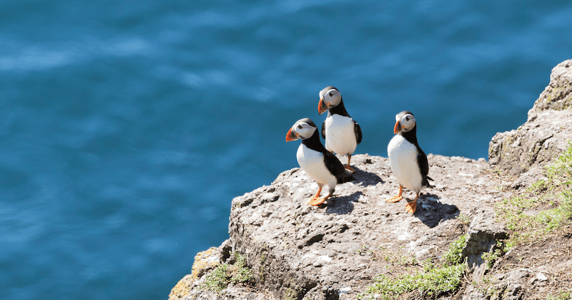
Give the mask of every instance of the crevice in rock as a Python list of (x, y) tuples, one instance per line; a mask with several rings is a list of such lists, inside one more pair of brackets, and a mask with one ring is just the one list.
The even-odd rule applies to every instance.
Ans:
[(301, 249), (304, 247), (310, 246), (315, 243), (322, 241), (325, 235), (325, 233), (321, 232), (317, 233), (315, 233), (297, 246), (299, 247), (297, 248)]

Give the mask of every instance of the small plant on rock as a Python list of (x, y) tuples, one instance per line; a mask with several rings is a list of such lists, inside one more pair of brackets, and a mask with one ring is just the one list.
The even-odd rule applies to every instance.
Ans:
[(393, 299), (397, 298), (401, 295), (415, 291), (421, 292), (424, 299), (436, 298), (445, 293), (449, 293), (453, 292), (459, 288), (466, 266), (461, 260), (461, 253), (466, 244), (467, 235), (463, 235), (457, 240), (451, 244), (448, 252), (444, 254), (445, 265), (438, 265), (430, 260), (425, 261), (422, 265), (417, 262), (414, 257), (410, 260), (403, 260), (401, 255), (391, 253), (382, 248), (379, 254), (386, 262), (390, 263), (392, 267), (390, 269), (391, 275), (381, 274), (376, 278), (374, 283), (368, 287), (365, 293), (358, 295), (358, 299)]
[(461, 263), (462, 261), (462, 251), (465, 247), (467, 244), (467, 235), (461, 235), (457, 240), (450, 244), (449, 249), (446, 253), (443, 254), (443, 259), (446, 263), (447, 264), (452, 265), (456, 265)]
[(572, 293), (568, 292), (560, 292), (560, 294), (556, 296), (549, 295), (547, 299), (548, 300), (567, 300), (572, 299)]
[(462, 223), (466, 225), (470, 224), (471, 220), (472, 219), (468, 216), (462, 213), (460, 213), (457, 217), (457, 219), (461, 221)]
[(485, 262), (488, 270), (489, 269), (492, 268), (495, 262), (502, 254), (501, 250), (499, 249), (495, 249), (494, 251), (488, 252), (484, 252), (481, 257)]
[(553, 233), (560, 229), (572, 224), (572, 193), (570, 189), (572, 182), (572, 142), (567, 149), (552, 163), (546, 167), (544, 173), (547, 179), (541, 179), (531, 185), (525, 192), (513, 197), (504, 200), (496, 206), (497, 217), (505, 222), (508, 229), (512, 231), (510, 239), (507, 243), (508, 248), (523, 244), (529, 244), (539, 237), (546, 238), (546, 234)]
[(206, 276), (205, 281), (201, 284), (200, 289), (211, 291), (219, 293), (226, 289), (229, 283), (236, 284), (241, 283), (245, 283), (251, 280), (253, 275), (251, 270), (245, 266), (245, 260), (243, 256), (235, 252), (236, 262), (232, 265), (226, 264), (222, 264)]

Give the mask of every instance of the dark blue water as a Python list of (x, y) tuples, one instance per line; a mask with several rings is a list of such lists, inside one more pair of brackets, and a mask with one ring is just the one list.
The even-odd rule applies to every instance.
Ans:
[(299, 143), (284, 143), (285, 133), (296, 120), (308, 116), (320, 124), (325, 116), (318, 116), (318, 91), (330, 84), (341, 90), (349, 112), (361, 124), (365, 139), (356, 152), (386, 156), (386, 146), (391, 137), (395, 114), (404, 109), (416, 113), (420, 144), (427, 153), (486, 158), (489, 140), (496, 132), (514, 129), (526, 120), (526, 113), (548, 82), (551, 68), (572, 56), (572, 3), (568, 1), (370, 1), (366, 0), (338, 1), (287, 0), (273, 1), (136, 1), (2, 0), (0, 6), (0, 299), (165, 299), (173, 285), (190, 270), (195, 253), (220, 244), (226, 237), (231, 198), (270, 183), (281, 171), (298, 166), (294, 155)]

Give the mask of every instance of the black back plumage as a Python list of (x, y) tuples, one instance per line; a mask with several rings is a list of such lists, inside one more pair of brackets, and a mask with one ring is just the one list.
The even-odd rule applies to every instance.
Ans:
[(358, 123), (354, 120), (354, 131), (356, 136), (356, 140), (357, 144), (360, 144), (362, 140), (362, 133), (361, 128)]
[[(418, 151), (417, 160), (420, 170), (422, 177), (422, 185), (427, 187), (431, 186), (428, 180), (434, 180), (428, 176), (429, 170), (429, 165), (428, 160), (426, 155), (420, 147), (417, 140), (416, 133), (417, 127), (416, 123), (415, 126), (410, 130), (406, 132), (399, 132), (398, 134), (402, 135), (407, 141), (415, 145)], [(403, 114), (409, 114), (413, 115), (411, 112), (407, 111)]]

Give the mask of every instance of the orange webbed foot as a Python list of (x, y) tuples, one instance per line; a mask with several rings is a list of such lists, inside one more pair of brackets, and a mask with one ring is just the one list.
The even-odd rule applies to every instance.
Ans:
[(323, 198), (312, 198), (308, 204), (310, 204), (312, 206), (317, 206), (321, 204), (325, 201), (325, 197)]
[(408, 213), (414, 214), (416, 210), (417, 202), (419, 195), (420, 194), (417, 194), (414, 201), (411, 202), (407, 204), (405, 208)]
[(403, 188), (400, 184), (398, 195), (392, 197), (386, 200), (386, 202), (393, 203), (398, 202), (403, 199), (402, 195), (403, 191)]
[(404, 198), (400, 195), (395, 195), (397, 196), (394, 196), (386, 200), (386, 202), (391, 203), (399, 202), (399, 201), (403, 199)]
[(414, 214), (416, 210), (417, 202), (417, 198), (416, 200), (408, 203), (405, 207), (406, 211), (409, 213)]
[(318, 197), (315, 196), (311, 198), (307, 203), (307, 204), (311, 204), (311, 203), (315, 202)]
[(322, 198), (316, 197), (311, 199), (309, 203), (310, 205), (315, 206), (321, 205), (324, 202), (333, 194), (331, 193), (329, 193), (329, 194)]
[[(319, 188), (316, 194), (309, 200), (308, 204), (313, 205), (315, 205), (311, 203), (316, 203), (318, 201), (322, 188), (323, 187), (319, 187)], [(323, 202), (322, 200), (320, 203), (316, 204), (317, 205), (318, 205)]]

